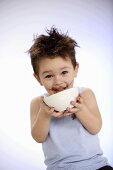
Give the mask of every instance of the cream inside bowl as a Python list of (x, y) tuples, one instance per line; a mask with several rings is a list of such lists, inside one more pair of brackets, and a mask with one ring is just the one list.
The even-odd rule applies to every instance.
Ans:
[(56, 111), (63, 111), (67, 109), (67, 107), (71, 107), (73, 106), (69, 103), (73, 100), (75, 100), (79, 93), (78, 87), (74, 87), (74, 88), (67, 89), (62, 91), (49, 96), (45, 96), (44, 98), (44, 102), (50, 107), (54, 107)]

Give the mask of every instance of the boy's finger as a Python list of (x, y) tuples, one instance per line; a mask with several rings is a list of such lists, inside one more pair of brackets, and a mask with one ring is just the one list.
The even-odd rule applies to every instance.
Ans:
[(61, 112), (55, 112), (55, 111), (51, 114), (56, 117), (60, 117), (64, 114)]
[(79, 111), (79, 108), (74, 107), (72, 108), (68, 108), (68, 111), (71, 113), (75, 113)]

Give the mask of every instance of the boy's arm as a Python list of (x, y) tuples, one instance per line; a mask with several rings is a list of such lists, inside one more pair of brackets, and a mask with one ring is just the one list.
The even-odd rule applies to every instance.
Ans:
[(81, 122), (85, 127), (91, 134), (97, 134), (100, 130), (102, 126), (102, 121), (101, 116), (97, 103), (95, 95), (91, 89), (87, 89), (86, 92), (85, 90), (81, 97), (83, 101), (83, 104), (86, 106), (83, 113), (81, 109), (80, 114), (78, 112), (76, 116), (77, 116)]
[(31, 126), (31, 132), (32, 136), (37, 142), (41, 143), (45, 141), (48, 135), (49, 131), (50, 124), (51, 120), (51, 116), (58, 117), (58, 118), (63, 116), (63, 112), (58, 112), (53, 109), (55, 108), (52, 108), (46, 105), (43, 100), (43, 97), (38, 97), (40, 98), (36, 98), (31, 101), (30, 110)]
[(102, 124), (102, 121), (98, 106), (96, 100), (95, 96), (92, 90), (88, 89), (86, 89), (81, 95), (80, 93), (80, 97), (78, 101), (79, 102), (73, 102), (73, 104), (74, 108), (68, 110), (71, 111), (73, 113), (75, 113), (76, 117), (79, 119), (82, 124), (91, 134), (95, 134), (99, 132), (101, 128)]
[(41, 97), (37, 98), (36, 98), (31, 101), (30, 110), (31, 127), (31, 132), (32, 136), (34, 139), (36, 141), (40, 143), (44, 142), (48, 135), (49, 129), (50, 124), (51, 116), (44, 111), (41, 106)]

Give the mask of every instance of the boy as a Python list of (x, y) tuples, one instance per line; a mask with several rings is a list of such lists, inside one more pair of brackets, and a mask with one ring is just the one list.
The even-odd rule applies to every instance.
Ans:
[(66, 89), (73, 87), (74, 83), (74, 79), (77, 75), (79, 65), (76, 60), (76, 53), (75, 48), (79, 46), (76, 41), (71, 38), (66, 34), (59, 32), (56, 28), (52, 27), (51, 30), (47, 30), (48, 35), (41, 35), (35, 39), (34, 43), (29, 51), (31, 59), (31, 63), (34, 71), (34, 76), (40, 84), (45, 87), (47, 93), (32, 100), (30, 109), (31, 117), (31, 133), (34, 140), (42, 144), (45, 157), (45, 163), (47, 166), (47, 170), (60, 170), (58, 169), (67, 170), (85, 170), (108, 169), (113, 169), (109, 165), (106, 158), (102, 157), (102, 151), (100, 147), (98, 137), (98, 133), (101, 129), (102, 123), (101, 117), (95, 96), (92, 90), (87, 88), (79, 87), (79, 95), (75, 101), (70, 101), (74, 108), (67, 108), (66, 111), (62, 112), (55, 111), (55, 109), (49, 107), (44, 103), (43, 98), (44, 95), (51, 95)]

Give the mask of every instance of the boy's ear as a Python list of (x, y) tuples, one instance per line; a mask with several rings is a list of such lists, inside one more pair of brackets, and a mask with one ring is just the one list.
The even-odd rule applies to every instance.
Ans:
[(79, 63), (77, 61), (75, 68), (75, 77), (77, 77), (77, 75), (79, 67)]
[(34, 73), (33, 75), (40, 84), (42, 87), (42, 84), (40, 78), (37, 74)]

